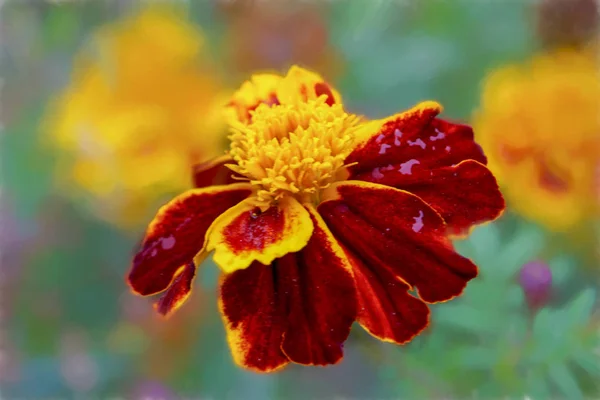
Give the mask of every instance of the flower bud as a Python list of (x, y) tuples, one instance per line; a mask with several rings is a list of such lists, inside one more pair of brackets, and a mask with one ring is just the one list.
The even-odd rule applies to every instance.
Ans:
[(531, 311), (535, 311), (543, 307), (550, 299), (552, 287), (552, 273), (548, 265), (542, 261), (533, 261), (525, 264), (521, 269), (519, 277), (519, 283), (523, 290), (527, 304)]

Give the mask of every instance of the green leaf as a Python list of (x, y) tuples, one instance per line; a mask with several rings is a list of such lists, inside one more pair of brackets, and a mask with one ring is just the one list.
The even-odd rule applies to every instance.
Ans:
[(549, 261), (548, 264), (552, 272), (552, 277), (553, 285), (560, 286), (564, 284), (576, 268), (576, 262), (571, 256), (567, 255), (562, 255)]
[(551, 398), (550, 391), (551, 393), (547, 380), (542, 371), (543, 370), (538, 369), (528, 373), (527, 378), (527, 388), (525, 395), (526, 395), (525, 399), (538, 400), (548, 399)]
[(533, 225), (529, 224), (520, 228), (510, 242), (504, 245), (502, 252), (498, 259), (498, 263), (501, 263), (501, 267), (496, 271), (500, 276), (509, 277), (513, 277), (524, 264), (537, 258), (545, 243), (545, 235), (541, 230)]
[(555, 329), (560, 325), (560, 320), (557, 315), (556, 311), (548, 309), (542, 309), (535, 317), (532, 330), (533, 338), (532, 342), (533, 346), (530, 350), (529, 354), (530, 362), (536, 363), (548, 360), (556, 349), (563, 344), (564, 338), (562, 334)]
[(595, 300), (595, 293), (594, 289), (590, 288), (583, 291), (564, 308), (566, 315), (564, 322), (570, 327), (583, 326), (587, 325), (591, 314), (592, 313)]
[(466, 369), (477, 369), (488, 370), (493, 368), (498, 361), (496, 350), (483, 347), (477, 347), (468, 347), (460, 350), (457, 354), (459, 364)]
[(476, 263), (484, 264), (496, 257), (501, 248), (500, 237), (498, 229), (494, 224), (487, 224), (477, 228), (470, 235), (468, 240), (464, 241), (469, 249), (469, 256), (473, 258)]
[(512, 308), (518, 309), (523, 308), (524, 304), (524, 296), (523, 289), (517, 285), (513, 285), (509, 287), (506, 293), (505, 299), (506, 305)]
[(572, 354), (573, 361), (586, 371), (593, 377), (597, 380), (600, 379), (600, 357), (594, 353), (592, 349), (580, 349)]
[(548, 374), (552, 381), (558, 388), (561, 392), (571, 400), (581, 399), (583, 398), (583, 394), (577, 382), (568, 368), (564, 363), (557, 363), (549, 365)]
[(466, 304), (444, 304), (444, 308), (438, 311), (434, 318), (435, 324), (445, 325), (457, 329), (465, 330), (471, 332), (492, 333), (496, 333), (497, 327), (497, 316), (489, 313), (484, 309), (476, 308)]

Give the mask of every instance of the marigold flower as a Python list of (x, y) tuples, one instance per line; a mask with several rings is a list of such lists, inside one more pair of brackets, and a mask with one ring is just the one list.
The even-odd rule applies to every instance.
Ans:
[(512, 207), (527, 218), (534, 220), (555, 231), (568, 230), (592, 215), (597, 215), (600, 204), (597, 200), (596, 168), (600, 161), (600, 120), (597, 115), (600, 108), (600, 78), (596, 59), (585, 52), (563, 50), (557, 52), (540, 55), (525, 65), (510, 65), (495, 71), (486, 79), (480, 108), (474, 118), (474, 124), (478, 137), (489, 158), (490, 168), (504, 187), (503, 191)]
[(187, 21), (178, 9), (162, 6), (152, 6), (129, 18), (101, 28), (94, 36), (90, 46), (75, 59), (72, 81), (49, 110), (44, 128), (54, 145), (64, 152), (57, 176), (71, 193), (82, 194), (91, 201), (94, 211), (107, 220), (125, 227), (132, 227), (144, 220), (162, 198), (192, 187), (189, 172), (193, 165), (222, 153), (226, 147), (226, 125), (222, 116), (223, 91), (204, 51), (202, 33)]
[[(243, 86), (242, 92), (268, 94), (259, 105), (237, 101), (244, 93), (236, 93), (230, 107), (250, 110), (246, 122), (232, 120), (231, 146), (227, 155), (197, 172), (198, 183), (219, 168), (230, 168), (234, 184), (200, 187), (183, 193), (161, 208), (148, 229), (141, 249), (134, 258), (128, 281), (135, 293), (149, 295), (165, 291), (156, 306), (166, 316), (180, 306), (190, 293), (197, 263), (211, 252), (222, 272), (219, 304), (235, 362), (243, 367), (262, 372), (274, 371), (291, 362), (307, 365), (328, 365), (341, 360), (343, 345), (355, 320), (378, 339), (405, 344), (428, 325), (429, 311), (427, 304), (445, 301), (459, 295), (469, 280), (478, 275), (475, 264), (455, 252), (447, 234), (463, 234), (474, 224), (495, 219), (504, 209), (504, 202), (470, 127), (435, 118), (442, 108), (435, 102), (425, 102), (408, 111), (380, 120), (366, 122), (344, 111), (339, 94), (316, 74), (294, 67), (271, 89), (261, 92), (258, 87), (263, 80), (257, 78)], [(419, 298), (408, 292), (417, 288)]]

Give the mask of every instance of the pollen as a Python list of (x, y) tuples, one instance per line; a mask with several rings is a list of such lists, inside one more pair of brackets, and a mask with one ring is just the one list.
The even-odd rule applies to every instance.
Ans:
[(257, 204), (267, 206), (290, 194), (304, 202), (318, 202), (319, 192), (332, 184), (345, 166), (344, 161), (353, 148), (355, 128), (360, 120), (357, 116), (346, 113), (340, 104), (328, 105), (326, 96), (322, 96), (318, 99), (296, 104), (283, 104), (271, 106), (264, 104), (254, 109), (251, 124), (234, 123), (232, 128), (230, 154), (236, 164), (227, 165), (230, 169), (248, 179), (256, 189)]

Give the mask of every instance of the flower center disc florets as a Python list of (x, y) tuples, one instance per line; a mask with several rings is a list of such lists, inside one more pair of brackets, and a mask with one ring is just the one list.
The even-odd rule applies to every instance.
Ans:
[(270, 106), (263, 104), (256, 108), (248, 125), (237, 124), (232, 128), (230, 154), (237, 164), (229, 166), (233, 171), (247, 178), (257, 189), (256, 197), (258, 202), (266, 206), (287, 195), (292, 195), (303, 201), (315, 201), (320, 191), (326, 188), (333, 182), (351, 150), (354, 139), (354, 128), (358, 122), (358, 117), (346, 113), (340, 104), (329, 105), (325, 103), (326, 95), (318, 99), (303, 103), (291, 105), (287, 104)]

